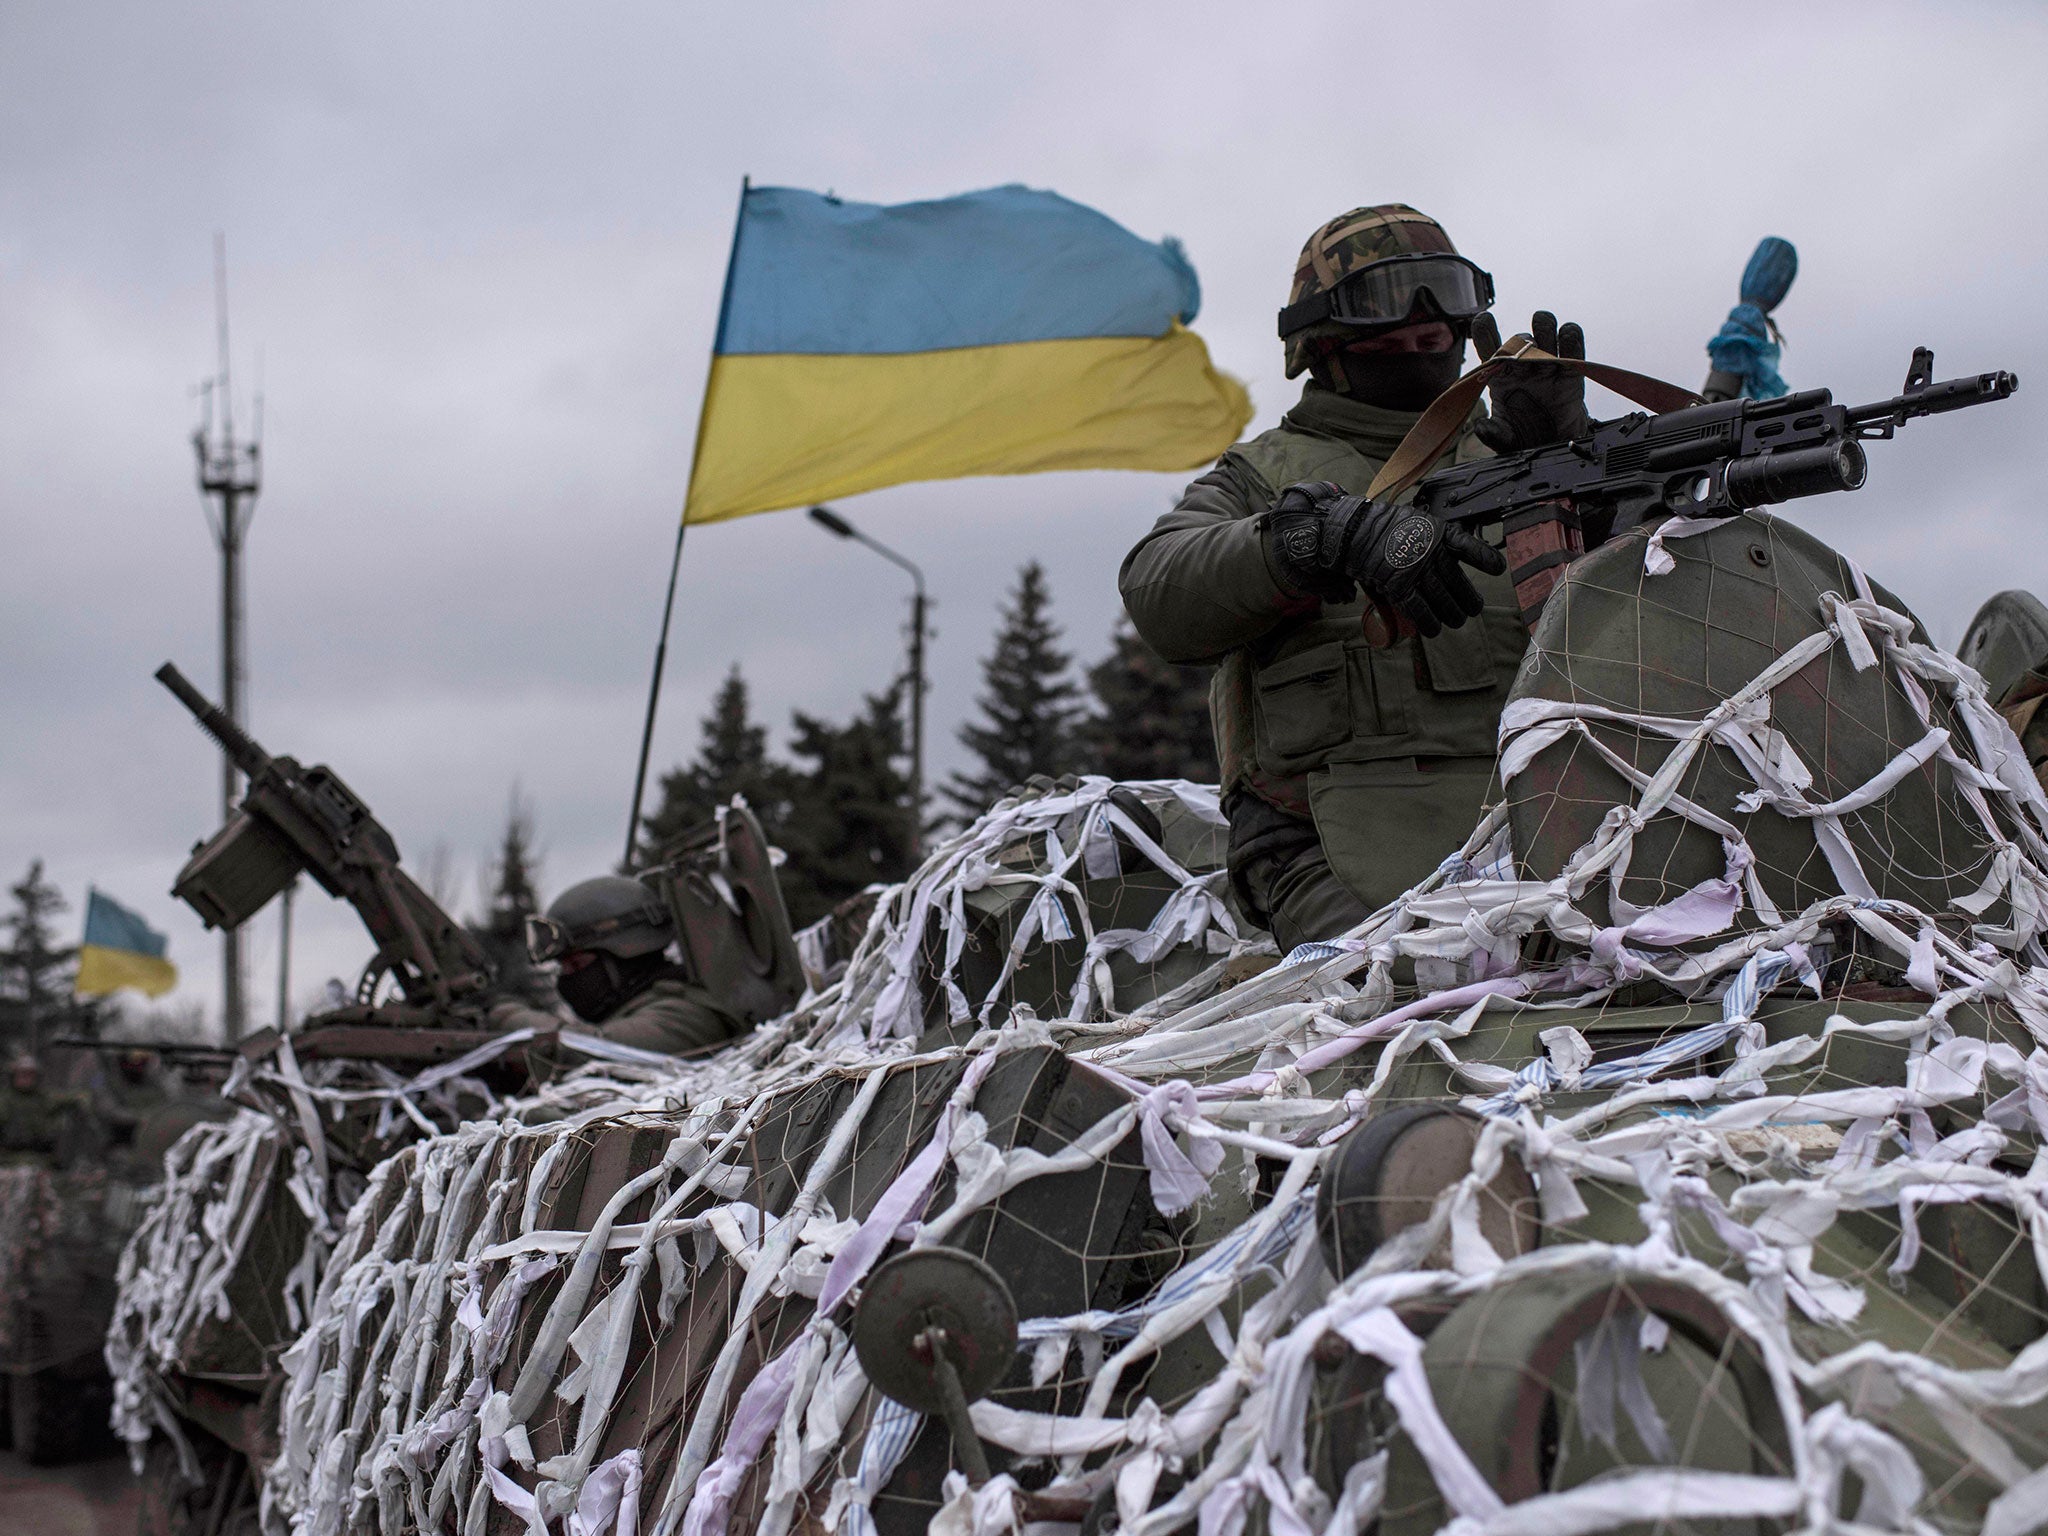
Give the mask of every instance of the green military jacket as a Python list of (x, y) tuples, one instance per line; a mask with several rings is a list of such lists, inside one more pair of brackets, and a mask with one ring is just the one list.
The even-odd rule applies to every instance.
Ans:
[(134, 1132), (148, 1116), (171, 1100), (169, 1088), (158, 1074), (142, 1082), (132, 1082), (116, 1071), (105, 1074), (92, 1098), (93, 1113), (116, 1142), (132, 1140)]
[[(600, 1024), (593, 1025), (536, 1010), (513, 999), (496, 1005), (488, 1016), (492, 1029), (504, 1031), (530, 1027), (544, 1037), (564, 1027), (644, 1050), (677, 1055), (696, 1055), (722, 1045), (746, 1032), (746, 1022), (719, 1004), (708, 989), (679, 978), (662, 978), (637, 993)], [(530, 1058), (538, 1064), (552, 1064), (557, 1054), (552, 1042), (544, 1040), (528, 1048)]]
[[(1483, 617), (1429, 639), (1369, 633), (1367, 603), (1327, 604), (1282, 582), (1267, 564), (1262, 520), (1282, 488), (1300, 481), (1329, 481), (1362, 494), (1416, 419), (1414, 414), (1369, 406), (1311, 384), (1279, 426), (1230, 450), (1130, 552), (1120, 572), (1120, 590), (1139, 633), (1168, 661), (1215, 664), (1210, 705), (1225, 792), (1245, 788), (1285, 811), (1313, 817), (1334, 870), (1360, 896), (1376, 906), (1427, 873), (1471, 831), (1491, 769), (1499, 717), (1528, 640), (1509, 579), (1470, 573), (1487, 604)], [(1447, 454), (1458, 463), (1487, 453), (1467, 431)]]
[(745, 1032), (745, 1022), (718, 1004), (708, 990), (691, 982), (668, 978), (658, 980), (626, 1002), (615, 1014), (591, 1030), (605, 1039), (643, 1049), (681, 1055), (695, 1055), (724, 1044)]
[(0, 1163), (51, 1162), (64, 1149), (68, 1130), (88, 1107), (82, 1095), (41, 1088), (24, 1093), (7, 1082), (0, 1082)]

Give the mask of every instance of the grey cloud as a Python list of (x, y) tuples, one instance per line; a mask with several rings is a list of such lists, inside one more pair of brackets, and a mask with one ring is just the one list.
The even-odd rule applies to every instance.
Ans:
[[(1095, 204), (1143, 234), (1182, 237), (1205, 284), (1201, 330), (1271, 423), (1289, 401), (1271, 321), (1301, 236), (1343, 206), (1400, 197), (1430, 207), (1497, 277), (1510, 326), (1540, 304), (1584, 321), (1598, 356), (1689, 381), (1759, 234), (1795, 239), (1804, 270), (1786, 310), (1788, 377), (1860, 398), (1896, 389), (1912, 344), (1933, 344), (1945, 369), (2016, 368), (2032, 387), (1995, 412), (1917, 425), (1874, 452), (1870, 488), (1797, 514), (1903, 593), (1948, 640), (1993, 586), (2048, 587), (2034, 516), (2042, 345), (2044, 15), (2003, 6), (1045, 5), (1019, 15), (939, 5), (184, 6), (11, 7), (0, 21), (0, 482), (9, 558), (0, 564), (0, 874), (42, 854), (75, 902), (90, 878), (165, 925), (197, 996), (213, 995), (213, 947), (164, 891), (188, 844), (214, 825), (215, 759), (148, 673), (168, 654), (212, 688), (214, 568), (190, 474), (191, 384), (211, 368), (210, 232), (230, 231), (238, 381), (246, 398), (262, 350), (268, 467), (250, 554), (253, 723), (272, 748), (331, 763), (377, 806), (415, 861), (444, 841), (475, 883), (517, 779), (536, 805), (554, 887), (616, 857), (648, 663), (740, 175), (888, 202), (1020, 179)], [(691, 532), (656, 762), (686, 756), (718, 678), (743, 661), (765, 718), (847, 711), (895, 667), (904, 600), (896, 572), (788, 516), (767, 516)], [(1183, 477), (1095, 473), (910, 486), (855, 500), (844, 510), (927, 564), (939, 602), (933, 723), (942, 771), (1001, 595), (1022, 559), (1044, 558), (1074, 648), (1097, 653), (1115, 615), (1114, 566)], [(305, 902), (299, 975), (349, 974), (368, 948), (346, 911)]]

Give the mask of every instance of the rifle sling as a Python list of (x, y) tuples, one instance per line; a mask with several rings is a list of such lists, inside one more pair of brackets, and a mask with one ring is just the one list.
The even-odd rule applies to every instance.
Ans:
[(1518, 334), (1508, 340), (1490, 357), (1451, 385), (1426, 408), (1369, 486), (1367, 494), (1375, 499), (1396, 497), (1419, 481), (1457, 437), (1472, 407), (1488, 384), (1507, 368), (1519, 364), (1550, 364), (1595, 381), (1643, 408), (1659, 414), (1704, 403), (1699, 395), (1658, 379), (1605, 364), (1561, 358), (1537, 348), (1527, 334)]

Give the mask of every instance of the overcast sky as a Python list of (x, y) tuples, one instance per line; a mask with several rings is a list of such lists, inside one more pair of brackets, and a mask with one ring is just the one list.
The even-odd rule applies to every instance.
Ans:
[[(1789, 380), (1860, 401), (1896, 392), (1914, 344), (1933, 345), (1942, 375), (2010, 367), (2029, 383), (2009, 404), (1919, 425), (1873, 450), (1870, 486), (1795, 513), (1908, 598), (1946, 644), (1992, 589), (2048, 586), (2041, 517), (2048, 10), (2032, 5), (1071, 4), (348, 4), (11, 4), (0, 21), (0, 875), (42, 856), (77, 912), (91, 881), (167, 930), (190, 997), (217, 998), (217, 946), (166, 892), (187, 848), (217, 825), (217, 757), (150, 674), (168, 656), (217, 692), (217, 565), (193, 479), (194, 385), (213, 368), (212, 232), (228, 232), (237, 388), (244, 413), (261, 356), (265, 474), (247, 562), (252, 728), (271, 750), (332, 764), (378, 811), (415, 867), (448, 849), (467, 911), (515, 782), (537, 812), (549, 894), (618, 857), (654, 634), (741, 177), (892, 203), (1020, 180), (1092, 204), (1148, 238), (1181, 237), (1204, 285), (1199, 330), (1271, 424), (1292, 400), (1272, 323), (1304, 235), (1348, 206), (1403, 199), (1431, 211), (1497, 280), (1505, 331), (1542, 305), (1585, 324), (1594, 356), (1691, 384), (1758, 237), (1793, 239), (1802, 274), (1783, 310)], [(898, 666), (903, 578), (788, 512), (692, 531), (655, 763), (687, 757), (720, 676), (740, 661), (765, 719), (846, 714)], [(1117, 614), (1116, 563), (1187, 476), (1101, 472), (904, 486), (848, 501), (842, 511), (925, 564), (937, 602), (931, 736), (943, 772), (1004, 592), (1021, 561), (1042, 559), (1072, 648), (1092, 660)], [(358, 967), (370, 948), (351, 913), (317, 894), (300, 904), (299, 994)], [(256, 1021), (274, 1006), (275, 914), (254, 924)]]

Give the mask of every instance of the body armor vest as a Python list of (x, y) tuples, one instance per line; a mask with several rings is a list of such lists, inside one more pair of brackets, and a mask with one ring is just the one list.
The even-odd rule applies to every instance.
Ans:
[[(1211, 708), (1224, 787), (1246, 787), (1284, 810), (1310, 815), (1309, 774), (1332, 765), (1380, 763), (1412, 769), (1416, 759), (1493, 759), (1499, 717), (1528, 641), (1510, 580), (1470, 572), (1487, 605), (1484, 616), (1430, 639), (1368, 637), (1366, 603), (1324, 604), (1224, 657), (1211, 683)], [(1290, 483), (1323, 480), (1362, 495), (1384, 461), (1351, 441), (1296, 426), (1290, 421), (1228, 451), (1224, 460), (1246, 483), (1261, 514)], [(1453, 452), (1459, 462), (1486, 452), (1467, 435)]]

